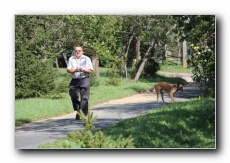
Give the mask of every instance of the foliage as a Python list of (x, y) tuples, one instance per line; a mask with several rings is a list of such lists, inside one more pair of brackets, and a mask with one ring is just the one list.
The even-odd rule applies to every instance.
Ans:
[(64, 148), (134, 148), (133, 141), (132, 137), (125, 138), (121, 135), (115, 140), (111, 139), (111, 137), (105, 135), (100, 131), (99, 131), (94, 134), (92, 132), (88, 131), (77, 131), (79, 132), (72, 133), (68, 133), (68, 141), (66, 141), (63, 145)]
[[(72, 49), (74, 45), (83, 45), (87, 53), (93, 55), (99, 55), (102, 64), (103, 60), (106, 65), (109, 62), (118, 62), (118, 56), (114, 55), (119, 51), (119, 47), (116, 47), (115, 28), (117, 28), (118, 19), (114, 16), (110, 16), (76, 15), (55, 16), (51, 15), (50, 16), (42, 15), (17, 15), (15, 18), (15, 32), (16, 36), (15, 41), (15, 51), (16, 55), (15, 59), (16, 65), (16, 98), (38, 97), (42, 96), (53, 97), (56, 91), (59, 91), (60, 85), (55, 87), (55, 72), (53, 71), (53, 67), (56, 57), (58, 58), (62, 57), (63, 50), (68, 49)], [(35, 76), (42, 79), (37, 79), (35, 90), (31, 90), (33, 86), (31, 83), (35, 80)], [(33, 68), (40, 64), (39, 70)], [(44, 68), (42, 61), (47, 61)], [(39, 74), (43, 73), (43, 77)], [(57, 90), (53, 89), (57, 88)]]
[(73, 132), (69, 132), (68, 134), (68, 138), (63, 140), (58, 141), (53, 143), (43, 144), (45, 145), (40, 145), (39, 148), (135, 148), (133, 144), (133, 140), (132, 137), (125, 138), (121, 135), (116, 139), (115, 140), (113, 139), (109, 136), (104, 135), (101, 131), (99, 131), (93, 134), (92, 132), (88, 131), (84, 131), (80, 130), (80, 131)]
[(90, 76), (90, 86), (96, 87), (100, 85), (100, 83), (99, 79), (96, 78), (96, 74), (93, 70), (93, 72)]
[(215, 52), (213, 48), (209, 48), (207, 45), (206, 47), (200, 49), (198, 45), (197, 47), (192, 44), (191, 45), (191, 55), (192, 65), (190, 66), (194, 67), (193, 72), (193, 80), (197, 81), (198, 82), (206, 83), (205, 95), (215, 97)]
[(108, 71), (107, 75), (108, 79), (106, 80), (106, 84), (109, 85), (118, 86), (120, 82), (116, 66), (115, 67), (115, 63), (112, 68)]
[[(211, 49), (213, 55), (208, 54), (204, 54), (205, 58), (193, 57), (191, 54), (191, 65), (197, 67), (194, 71), (194, 80), (208, 83), (208, 88), (213, 88), (213, 75), (214, 77), (213, 68), (215, 57), (213, 57), (215, 50), (215, 35), (213, 34), (215, 30), (215, 23), (214, 16), (181, 16), (159, 15), (135, 15), (131, 16), (109, 15), (48, 15), (17, 15), (15, 18), (15, 47), (16, 77), (15, 81), (16, 87), (16, 98), (42, 96), (53, 97), (53, 95), (48, 95), (47, 89), (53, 94), (57, 90), (62, 90), (61, 86), (54, 86), (61, 83), (55, 83), (56, 79), (53, 69), (56, 58), (62, 58), (64, 50), (72, 50), (74, 45), (82, 45), (85, 51), (90, 57), (94, 56), (98, 56), (101, 66), (111, 67), (115, 64), (122, 64), (121, 68), (123, 73), (125, 68), (132, 65), (127, 65), (128, 59), (132, 60), (136, 57), (137, 53), (143, 55), (149, 47), (151, 40), (156, 40), (153, 42), (160, 46), (177, 42), (180, 35), (184, 36), (190, 44), (194, 44), (195, 47), (199, 46), (200, 50), (205, 47), (202, 43), (206, 41), (206, 45)], [(33, 87), (28, 80), (34, 80), (34, 76), (39, 77), (35, 90), (31, 94), (31, 89), (26, 89)], [(205, 60), (213, 62), (209, 64), (195, 64)], [(117, 81), (111, 79), (111, 84), (117, 85)], [(39, 71), (33, 68), (40, 64)], [(151, 57), (154, 50), (148, 55)], [(94, 85), (99, 85), (96, 81)], [(138, 48), (137, 42), (141, 47)], [(44, 77), (39, 74), (42, 72)], [(21, 65), (27, 65), (27, 68)], [(126, 43), (130, 40), (130, 44)]]
[(189, 61), (192, 68), (193, 66), (193, 75), (194, 73), (193, 79), (197, 82), (205, 83), (207, 87), (206, 88), (206, 96), (216, 97), (215, 96), (215, 16), (213, 15), (192, 15), (188, 16), (179, 16), (174, 18), (177, 18), (178, 28), (183, 35), (185, 39), (189, 42), (190, 46), (190, 56)]
[(45, 95), (54, 89), (55, 86), (54, 81), (56, 73), (53, 68), (53, 61), (56, 54), (49, 51), (51, 47), (51, 40), (49, 39), (50, 31), (46, 29), (47, 23), (50, 21), (44, 16), (31, 16), (17, 15), (15, 24), (15, 34), (16, 32), (15, 41), (15, 83), (16, 91), (15, 96), (16, 98), (39, 97)]
[(56, 88), (54, 88), (58, 91), (56, 92), (62, 93), (67, 91), (65, 90), (69, 90), (69, 85), (71, 79), (72, 79), (71, 75), (73, 74), (70, 74), (65, 71), (66, 72), (60, 73), (59, 71), (59, 76), (57, 78), (56, 84)]
[[(108, 62), (112, 62), (116, 60), (117, 60), (117, 56), (112, 54), (116, 54), (119, 50), (119, 47), (116, 47), (116, 43), (117, 41), (115, 37), (115, 33), (117, 26), (117, 21), (116, 16), (108, 15), (97, 15), (99, 16), (91, 15), (67, 15), (62, 17), (62, 19), (65, 25), (65, 28), (61, 28), (62, 33), (66, 39), (67, 40), (72, 41), (70, 46), (68, 47), (72, 47), (75, 45), (80, 45), (84, 47), (84, 51), (92, 55), (98, 55), (100, 59), (100, 62), (103, 63), (107, 64)], [(68, 33), (68, 35), (65, 34)]]
[(23, 54), (19, 54), (19, 52), (16, 56), (15, 67), (15, 85), (16, 89), (15, 96), (17, 98), (40, 97), (45, 95), (51, 92), (55, 87), (54, 81), (56, 72), (53, 70), (52, 63), (48, 60), (44, 62), (43, 62), (41, 57), (39, 56), (33, 55), (30, 53), (24, 52)]
[(134, 79), (134, 81), (138, 81), (141, 74), (145, 72), (144, 69), (146, 62), (151, 56), (152, 55), (152, 51), (156, 51), (155, 46), (155, 45), (159, 45), (160, 46), (167, 43), (167, 34), (172, 27), (173, 25), (171, 21), (171, 16), (160, 16), (152, 15), (150, 16), (146, 16), (145, 18), (146, 22), (144, 21), (143, 31), (141, 37), (141, 38), (145, 38), (140, 40), (144, 43), (142, 43), (142, 47), (144, 44), (145, 49), (144, 51), (144, 55), (141, 56), (143, 59), (142, 63), (141, 63), (139, 68)]
[(85, 115), (81, 109), (77, 114), (79, 114), (80, 117), (83, 122), (84, 120), (84, 127), (86, 131), (94, 132), (95, 128), (93, 125), (93, 124), (96, 120), (96, 117), (93, 117), (93, 113), (90, 112), (90, 110), (89, 108), (88, 116), (85, 116)]

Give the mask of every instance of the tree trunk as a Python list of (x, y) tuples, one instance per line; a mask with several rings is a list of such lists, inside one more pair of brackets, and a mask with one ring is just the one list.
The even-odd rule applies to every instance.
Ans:
[(92, 58), (92, 63), (94, 71), (96, 75), (96, 78), (100, 78), (99, 71), (99, 60), (98, 55), (94, 55)]
[(121, 63), (120, 70), (120, 74), (123, 78), (125, 71), (124, 73), (125, 69), (125, 47), (126, 49), (125, 45), (122, 50), (121, 57)]
[(183, 67), (187, 67), (187, 43), (185, 39), (183, 42)]
[(68, 61), (66, 56), (63, 52), (63, 55), (66, 65), (68, 65)]
[[(126, 44), (123, 48), (121, 56), (121, 72), (120, 70), (121, 74), (122, 78), (123, 77), (125, 73), (126, 72), (127, 72), (127, 68), (126, 63), (127, 56), (130, 44), (133, 38), (134, 34), (133, 32), (132, 32), (129, 37), (129, 38), (126, 43)], [(126, 74), (126, 79), (127, 77), (127, 73)]]
[(133, 38), (133, 42), (132, 40), (129, 47), (129, 52), (127, 56), (127, 65), (126, 63), (127, 67), (128, 68), (132, 68), (135, 63), (136, 59), (136, 46), (137, 40)]
[(140, 52), (140, 36), (137, 37), (136, 46), (136, 58), (137, 62), (141, 59)]
[(154, 58), (155, 62), (158, 62), (157, 51), (157, 44), (155, 44), (154, 47)]
[(164, 49), (162, 55), (162, 63), (164, 66), (165, 60), (166, 62), (167, 52), (167, 44), (165, 44)]
[(145, 54), (144, 58), (136, 74), (134, 81), (138, 81), (141, 74), (148, 59), (148, 56), (150, 52), (153, 47), (155, 40), (156, 39), (153, 39), (146, 53)]
[(178, 56), (177, 65), (181, 65), (181, 60), (182, 62), (181, 55), (181, 46), (178, 40)]
[(56, 56), (56, 62), (55, 60), (56, 64), (57, 71), (59, 71), (59, 69), (58, 60)]

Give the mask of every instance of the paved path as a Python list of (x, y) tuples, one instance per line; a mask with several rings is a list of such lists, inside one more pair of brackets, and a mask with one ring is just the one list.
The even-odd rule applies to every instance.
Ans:
[[(80, 120), (76, 121), (74, 113), (46, 120), (38, 121), (34, 122), (15, 128), (15, 148), (20, 149), (36, 149), (38, 145), (43, 144), (57, 140), (58, 138), (67, 137), (66, 132), (75, 131), (83, 128), (83, 122)], [(156, 103), (156, 94), (152, 92), (146, 92), (144, 93), (135, 95), (116, 100), (114, 100), (98, 105), (92, 107), (91, 110), (94, 116), (97, 116), (97, 120), (94, 124), (96, 128), (100, 128), (108, 126), (116, 123), (125, 119), (134, 117), (139, 116), (148, 112), (155, 109), (159, 108), (163, 103)], [(175, 102), (185, 101), (195, 97), (199, 96), (200, 92), (197, 84), (190, 82), (184, 87), (184, 92), (179, 92), (175, 94)], [(170, 102), (169, 96), (165, 92), (165, 101)]]
[(188, 82), (193, 82), (192, 77), (191, 79), (192, 74), (190, 73), (172, 73), (168, 72), (158, 71), (158, 73), (164, 76), (173, 77), (175, 77), (182, 78)]

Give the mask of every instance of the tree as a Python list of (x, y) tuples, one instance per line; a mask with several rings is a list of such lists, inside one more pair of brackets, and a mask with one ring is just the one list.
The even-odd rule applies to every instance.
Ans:
[(189, 49), (190, 51), (190, 55), (189, 62), (190, 60), (190, 65), (193, 69), (193, 80), (200, 83), (204, 83), (207, 86), (205, 90), (205, 95), (208, 96), (215, 97), (215, 16), (213, 15), (190, 15), (188, 16), (181, 16), (175, 17), (177, 21), (178, 25), (178, 29), (183, 36), (183, 37), (187, 39), (190, 45)]
[[(117, 51), (119, 51), (119, 48), (117, 48), (116, 43), (117, 40), (115, 36), (115, 32), (117, 31), (117, 24), (118, 20), (116, 16), (112, 16), (98, 15), (99, 16), (91, 15), (68, 15), (63, 17), (63, 18), (65, 25), (66, 30), (68, 34), (66, 37), (69, 37), (67, 40), (70, 39), (73, 41), (72, 45), (73, 44), (82, 45), (84, 48), (84, 50), (91, 58), (100, 60), (101, 63), (105, 64), (109, 64), (112, 62), (117, 62), (118, 58), (118, 56), (116, 56)], [(71, 39), (70, 37), (70, 36), (74, 37)], [(99, 61), (95, 61), (96, 64)], [(97, 73), (99, 74), (99, 70)]]
[[(127, 65), (132, 66), (132, 61), (135, 57), (138, 61), (140, 58), (140, 51), (144, 56), (143, 63), (137, 65), (142, 65), (138, 69), (135, 79), (137, 81), (144, 69), (145, 65), (155, 49), (152, 44), (159, 43), (163, 44), (168, 43), (170, 37), (171, 41), (175, 35), (175, 21), (178, 25), (182, 29), (176, 18), (172, 19), (173, 16), (168, 15), (164, 16), (154, 15), (114, 16), (116, 15), (67, 15), (55, 16), (56, 15), (44, 16), (34, 15), (28, 16), (24, 15), (20, 16), (16, 16), (15, 35), (16, 33), (15, 49), (16, 55), (15, 59), (16, 71), (16, 97), (36, 97), (41, 96), (52, 90), (55, 86), (54, 81), (55, 77), (54, 66), (57, 58), (63, 57), (63, 52), (70, 51), (70, 53), (75, 45), (80, 45), (84, 47), (85, 54), (90, 56), (94, 64), (94, 69), (99, 77), (98, 65), (105, 67), (121, 67), (120, 71), (123, 77), (126, 71), (127, 73)], [(35, 77), (38, 84), (34, 81)], [(59, 67), (57, 63), (55, 67)], [(35, 82), (36, 86), (32, 85)], [(184, 31), (184, 29), (178, 31)], [(41, 84), (47, 84), (44, 86)], [(42, 81), (47, 81), (47, 83)]]
[[(144, 46), (148, 47), (144, 56), (144, 58), (142, 61), (134, 79), (134, 81), (138, 81), (141, 74), (144, 69), (145, 65), (150, 57), (152, 56), (151, 51), (154, 47), (155, 43), (163, 42), (161, 43), (167, 42), (167, 38), (166, 36), (169, 30), (171, 30), (171, 29), (173, 25), (171, 22), (171, 17), (169, 16), (146, 16), (143, 20), (143, 25), (141, 33), (142, 41), (143, 42), (142, 46)], [(154, 71), (153, 74), (155, 73)]]
[(149, 47), (146, 53), (145, 54), (144, 58), (138, 70), (134, 79), (134, 81), (138, 81), (139, 78), (141, 74), (148, 59), (149, 54), (154, 45), (155, 41), (155, 40), (154, 38), (151, 42)]
[(56, 54), (51, 52), (53, 45), (50, 36), (52, 32), (50, 32), (50, 20), (45, 16), (35, 16), (17, 15), (15, 18), (15, 84), (16, 90), (15, 97), (18, 98), (35, 97), (39, 97), (45, 95), (54, 89), (55, 85), (54, 81), (55, 77), (55, 72), (53, 66), (55, 60)]

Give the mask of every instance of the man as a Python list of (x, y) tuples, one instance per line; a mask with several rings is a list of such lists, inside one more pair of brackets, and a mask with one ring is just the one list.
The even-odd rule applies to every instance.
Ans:
[[(85, 115), (86, 117), (88, 114), (88, 102), (90, 94), (90, 82), (89, 75), (93, 72), (93, 68), (92, 63), (89, 57), (83, 55), (83, 48), (80, 46), (75, 46), (74, 49), (75, 55), (69, 58), (69, 61), (67, 67), (67, 72), (72, 74), (72, 79), (69, 85), (70, 90), (69, 91), (69, 95), (70, 95), (73, 106), (74, 111), (77, 111), (76, 116), (76, 120), (77, 120), (81, 119), (78, 113), (81, 109)], [(79, 101), (79, 97), (80, 95), (80, 99)]]

